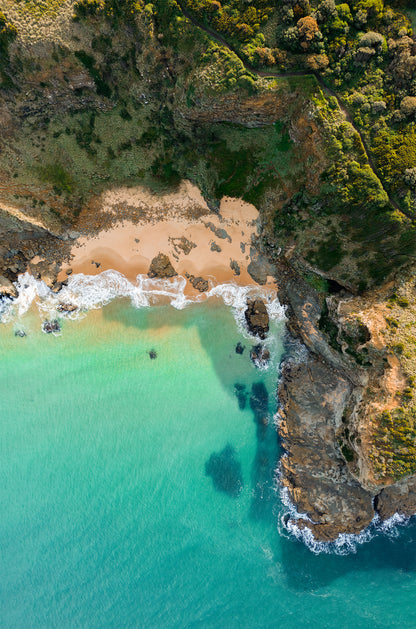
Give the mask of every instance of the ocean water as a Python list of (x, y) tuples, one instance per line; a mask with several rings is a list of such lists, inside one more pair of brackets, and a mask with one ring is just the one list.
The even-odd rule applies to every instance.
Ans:
[[(373, 531), (365, 543), (351, 542), (341, 548), (349, 554), (337, 555), (333, 547), (317, 554), (283, 528), (282, 518), (287, 511), (276, 485), (275, 472), (280, 453), (273, 419), (277, 408), (276, 387), (283, 349), (284, 323), (281, 310), (271, 303), (275, 313), (270, 344), (272, 359), (268, 370), (255, 369), (248, 355), (252, 343), (240, 324), (241, 311), (215, 298), (178, 310), (165, 303), (139, 309), (131, 304), (132, 296), (118, 299), (79, 318), (63, 320), (61, 335), (46, 335), (41, 331), (42, 307), (29, 304), (34, 295), (0, 326), (0, 627), (5, 628), (175, 628), (416, 627), (416, 528), (412, 520), (399, 527), (392, 523), (388, 532)], [(238, 341), (246, 348), (241, 355), (234, 350)], [(22, 328), (28, 333), (23, 339), (13, 334)]]

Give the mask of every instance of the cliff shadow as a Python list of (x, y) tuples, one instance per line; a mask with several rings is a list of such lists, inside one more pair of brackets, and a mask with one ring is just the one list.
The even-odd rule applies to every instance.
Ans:
[[(153, 309), (145, 308), (137, 309), (126, 299), (119, 299), (103, 307), (103, 319), (125, 327), (130, 332), (136, 328), (140, 333), (149, 332), (149, 352), (154, 346), (159, 360), (163, 360), (163, 348), (165, 341), (163, 330), (170, 331), (177, 328), (179, 332), (194, 327), (198, 334), (200, 344), (210, 361), (220, 383), (230, 396), (234, 396), (234, 387), (236, 380), (247, 386), (247, 399), (251, 385), (256, 374), (256, 370), (250, 358), (250, 351), (254, 341), (244, 338), (237, 326), (231, 311), (214, 299), (201, 303), (191, 305), (182, 310), (177, 310), (168, 304), (159, 305)], [(181, 351), (188, 353), (191, 361), (193, 350), (193, 346), (185, 341)], [(245, 394), (241, 394), (239, 404), (244, 405)], [(272, 360), (278, 357), (272, 356)]]
[(271, 523), (275, 521), (275, 515), (278, 499), (275, 489), (274, 479), (279, 450), (277, 433), (270, 411), (269, 395), (263, 380), (252, 384), (250, 399), (250, 407), (253, 413), (253, 419), (256, 426), (256, 451), (252, 465), (251, 478), (253, 493), (249, 514), (251, 519), (258, 520), (263, 520)]

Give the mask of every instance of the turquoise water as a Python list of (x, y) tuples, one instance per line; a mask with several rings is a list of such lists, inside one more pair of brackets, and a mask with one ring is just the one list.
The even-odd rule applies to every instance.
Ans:
[[(262, 373), (251, 364), (248, 354), (249, 342), (241, 336), (229, 309), (212, 304), (193, 305), (179, 312), (168, 306), (137, 310), (121, 299), (76, 321), (64, 321), (61, 337), (42, 334), (37, 312), (26, 313), (22, 322), (29, 334), (24, 338), (14, 337), (16, 322), (0, 326), (1, 359), (0, 398), (0, 506), (0, 626), (6, 628), (161, 628), (396, 627), (416, 627), (416, 527), (410, 522), (395, 538), (380, 534), (348, 556), (315, 555), (300, 542), (287, 535), (279, 523), (284, 510), (272, 483), (279, 452), (272, 418), (276, 408), (277, 365), (282, 351), (283, 323), (274, 323), (273, 366)], [(237, 341), (247, 346), (242, 356), (235, 353)], [(158, 358), (151, 360), (148, 351), (155, 350)]]

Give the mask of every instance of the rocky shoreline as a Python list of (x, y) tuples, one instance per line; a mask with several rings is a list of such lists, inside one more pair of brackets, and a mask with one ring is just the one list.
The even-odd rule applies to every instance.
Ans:
[(280, 407), (279, 436), (285, 453), (280, 463), (280, 479), (298, 513), (307, 515), (290, 521), (300, 529), (309, 528), (317, 542), (333, 542), (342, 534), (358, 534), (368, 527), (377, 514), (383, 523), (395, 514), (410, 516), (416, 513), (416, 478), (412, 476), (384, 486), (361, 481), (356, 465), (356, 461), (342, 445), (348, 422), (347, 418), (355, 417), (363, 402), (363, 395), (373, 374), (335, 352), (319, 327), (325, 301), (320, 302), (317, 294), (290, 265), (281, 260), (279, 275), (281, 286), (278, 297), (287, 308), (289, 334), (298, 339), (307, 348), (307, 358), (302, 362), (292, 361), (289, 354), (283, 367), (278, 389)]
[[(381, 486), (362, 482), (355, 466), (343, 450), (346, 416), (354, 416), (359, 408), (372, 371), (359, 366), (332, 348), (325, 333), (320, 328), (320, 320), (326, 303), (287, 260), (279, 258), (274, 274), (279, 281), (278, 297), (287, 310), (287, 329), (289, 337), (298, 340), (306, 349), (305, 358), (300, 362), (293, 359), (289, 352), (282, 367), (278, 390), (280, 420), (278, 430), (284, 454), (280, 462), (280, 480), (297, 512), (304, 515), (289, 522), (301, 529), (308, 528), (318, 542), (332, 542), (341, 534), (358, 534), (370, 525), (376, 513), (383, 522), (396, 513), (407, 516), (416, 513), (416, 480), (414, 476)], [(245, 313), (246, 325), (251, 334), (263, 341), (269, 332), (269, 320), (264, 302), (260, 299), (249, 299)], [(168, 277), (176, 274), (167, 256), (159, 255), (150, 265), (149, 276)], [(16, 298), (16, 289), (12, 282), (6, 278), (0, 287), (0, 291), (4, 298)], [(265, 350), (261, 342), (250, 352), (253, 362), (267, 362), (268, 357), (262, 354)], [(57, 294), (67, 281), (57, 282), (51, 267), (50, 272), (50, 286)], [(55, 322), (46, 322), (45, 332), (57, 332)], [(71, 310), (71, 304), (63, 304), (63, 310)]]

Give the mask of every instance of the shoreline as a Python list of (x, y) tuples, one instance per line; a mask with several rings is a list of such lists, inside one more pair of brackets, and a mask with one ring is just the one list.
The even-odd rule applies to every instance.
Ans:
[[(249, 267), (255, 251), (254, 244), (257, 233), (258, 212), (255, 207), (239, 199), (223, 198), (218, 214), (211, 211), (197, 188), (185, 180), (175, 193), (159, 195), (152, 194), (142, 188), (120, 188), (109, 191), (97, 199), (95, 204), (101, 215), (90, 218), (87, 211), (80, 218), (85, 234), (78, 237), (70, 251), (68, 262), (63, 263), (57, 277), (58, 282), (64, 282), (70, 274), (97, 275), (103, 271), (114, 270), (120, 272), (131, 282), (135, 282), (138, 275), (147, 275), (152, 261), (160, 254), (167, 256), (177, 276), (188, 277), (184, 293), (191, 298), (203, 292), (192, 285), (190, 279), (203, 278), (202, 285), (217, 285), (232, 282), (239, 286), (262, 286), (276, 289), (275, 279), (264, 270), (261, 284), (252, 277)], [(32, 264), (35, 270), (41, 259), (35, 259)], [(105, 223), (106, 229), (97, 229), (96, 225)]]

